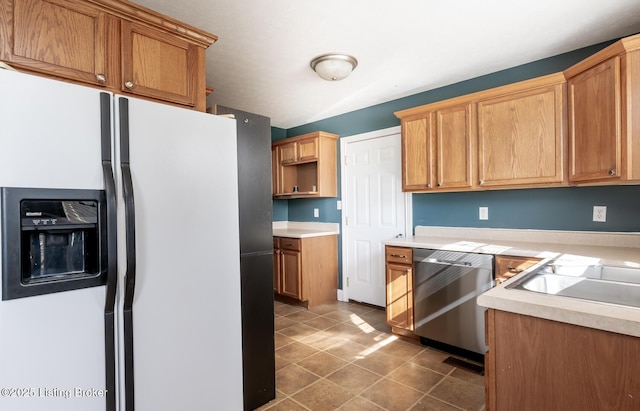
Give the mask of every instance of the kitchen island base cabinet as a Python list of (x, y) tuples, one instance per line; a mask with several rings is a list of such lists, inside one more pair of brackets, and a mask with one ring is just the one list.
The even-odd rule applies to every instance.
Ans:
[(497, 310), (489, 309), (487, 313), (487, 342), (490, 350), (485, 358), (485, 377), (487, 392), (487, 410), (496, 411), (508, 410), (531, 411), (550, 410), (640, 410), (640, 374), (637, 369), (640, 356), (640, 338)]
[(300, 238), (274, 237), (274, 291), (277, 296), (283, 296), (301, 302), (309, 308), (337, 300), (337, 278), (338, 274), (337, 239), (336, 235), (321, 236)]

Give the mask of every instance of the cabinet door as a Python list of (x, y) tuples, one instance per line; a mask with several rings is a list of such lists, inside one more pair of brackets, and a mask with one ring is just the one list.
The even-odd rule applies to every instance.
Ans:
[(281, 164), (287, 164), (296, 162), (298, 155), (297, 151), (298, 145), (294, 142), (289, 143), (278, 146), (279, 154), (279, 160)]
[(413, 278), (412, 267), (409, 265), (387, 264), (386, 267), (386, 310), (387, 322), (390, 326), (404, 328), (402, 329), (413, 330), (413, 299), (412, 288)]
[(436, 111), (436, 152), (437, 174), (437, 187), (442, 188), (459, 188), (472, 186), (472, 163), (473, 137), (471, 103)]
[(423, 190), (431, 188), (433, 168), (431, 152), (432, 153), (431, 123), (428, 114), (426, 118), (406, 121), (402, 120), (402, 164), (403, 172), (402, 177), (403, 191), (410, 191)]
[(318, 159), (318, 138), (310, 138), (312, 139), (301, 140), (297, 143), (298, 147), (298, 161), (310, 161)]
[(487, 100), (478, 103), (478, 156), (479, 179), (481, 186), (520, 185), (525, 184), (560, 183), (564, 181), (563, 152), (563, 86), (559, 84), (534, 90), (530, 90)]
[(107, 24), (110, 20), (105, 13), (86, 5), (64, 0), (1, 0), (2, 31), (6, 31), (0, 35), (3, 41), (0, 58), (13, 64), (46, 74), (95, 85), (105, 85), (107, 81)]
[(196, 88), (198, 81), (198, 67), (199, 63), (198, 48), (183, 40), (166, 33), (161, 32), (133, 22), (122, 21), (121, 26), (122, 48), (122, 90), (128, 92), (144, 96), (190, 106), (196, 106)]
[(280, 293), (283, 295), (301, 300), (303, 299), (302, 293), (301, 270), (301, 252), (292, 250), (281, 249), (281, 257), (282, 255), (281, 264), (281, 286)]
[(570, 154), (570, 182), (580, 182), (619, 179), (621, 174), (621, 103), (620, 58), (614, 57), (568, 80), (568, 94)]

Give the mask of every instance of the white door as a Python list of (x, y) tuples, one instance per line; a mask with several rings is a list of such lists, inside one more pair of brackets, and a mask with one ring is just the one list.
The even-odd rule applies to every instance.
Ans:
[(342, 165), (343, 234), (343, 298), (385, 307), (385, 277), (383, 241), (400, 235), (405, 236), (409, 219), (407, 207), (407, 195), (401, 191), (401, 148), (400, 127), (392, 128), (341, 139)]

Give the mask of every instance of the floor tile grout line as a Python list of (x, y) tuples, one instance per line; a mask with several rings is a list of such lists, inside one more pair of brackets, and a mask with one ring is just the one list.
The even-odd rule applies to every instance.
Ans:
[[(391, 381), (423, 395), (411, 407), (415, 406), (422, 398), (429, 398), (449, 405), (457, 409), (463, 409), (455, 405), (447, 402), (431, 394), (435, 388), (441, 385), (446, 378), (451, 378), (464, 383), (479, 385), (472, 381), (456, 377), (453, 374), (458, 367), (454, 367), (445, 374), (415, 362), (415, 358), (430, 348), (425, 346), (419, 351), (411, 356), (395, 355), (380, 350), (380, 354), (402, 359), (402, 363), (384, 375), (356, 363), (361, 359), (354, 356), (347, 358), (333, 354), (328, 350), (346, 343), (357, 344), (370, 348), (367, 344), (362, 345), (361, 339), (368, 332), (361, 326), (365, 324), (372, 328), (372, 336), (378, 333), (390, 335), (389, 331), (382, 329), (386, 324), (383, 320), (377, 321), (374, 316), (368, 315), (362, 318), (363, 315), (373, 313), (373, 309), (358, 313), (348, 310), (346, 306), (327, 312), (323, 314), (313, 313), (317, 316), (304, 321), (292, 320), (316, 330), (314, 333), (304, 336), (299, 340), (281, 333), (280, 335), (289, 339), (288, 343), (278, 347), (278, 349), (285, 347), (292, 343), (297, 342), (314, 350), (312, 354), (292, 362), (281, 368), (285, 369), (294, 364), (318, 378), (310, 384), (306, 385), (290, 395), (286, 395), (280, 391), (284, 396), (283, 400), (288, 398), (307, 409), (307, 407), (294, 400), (292, 396), (318, 383), (324, 379), (326, 383), (330, 383), (346, 390), (343, 386), (332, 381), (328, 377), (350, 365), (354, 366), (364, 371), (372, 373), (378, 377), (373, 383), (361, 389), (358, 394), (351, 393), (355, 395), (337, 408), (341, 408), (357, 398), (385, 409), (380, 405), (360, 395), (379, 383), (385, 380)], [(399, 369), (409, 363), (442, 376), (426, 393), (416, 388), (394, 379), (390, 376)], [(343, 336), (344, 341), (338, 341), (326, 347), (318, 348), (308, 343), (300, 341), (321, 332), (325, 332), (329, 329), (339, 326), (341, 324), (347, 324), (361, 329), (359, 333)], [(345, 362), (341, 366), (322, 377), (299, 363), (322, 352)], [(338, 323), (326, 328), (318, 328), (305, 323), (322, 317), (326, 318)], [(358, 316), (364, 323), (356, 324), (352, 319), (337, 319), (329, 315), (337, 311), (341, 311)], [(371, 346), (377, 346), (376, 352), (383, 347), (378, 341)], [(359, 341), (354, 341), (354, 337), (360, 337)], [(277, 332), (284, 330), (289, 327), (284, 327)], [(286, 357), (282, 357), (284, 361), (289, 361)], [(337, 330), (335, 335), (341, 335)], [(286, 314), (291, 315), (297, 311)]]

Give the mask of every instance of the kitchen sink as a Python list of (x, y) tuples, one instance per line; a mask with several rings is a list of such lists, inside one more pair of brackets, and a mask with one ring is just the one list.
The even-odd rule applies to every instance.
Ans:
[(595, 265), (584, 266), (572, 264), (563, 265), (556, 262), (551, 262), (527, 274), (522, 278), (506, 285), (506, 289), (515, 289), (587, 300), (636, 307), (640, 307), (640, 269)]

